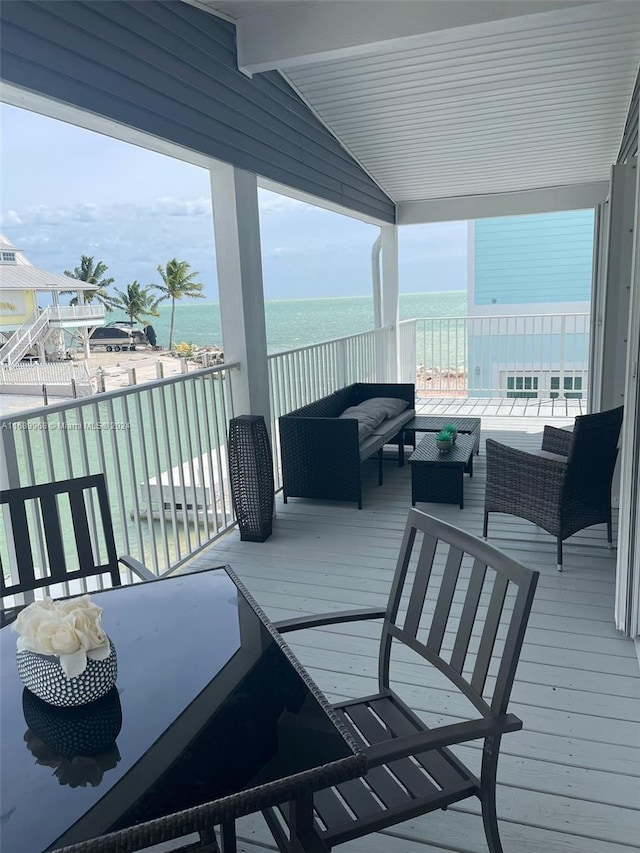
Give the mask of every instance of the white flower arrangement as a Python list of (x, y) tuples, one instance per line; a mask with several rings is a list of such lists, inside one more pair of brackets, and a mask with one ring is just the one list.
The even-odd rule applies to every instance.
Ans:
[(103, 660), (110, 656), (110, 641), (101, 626), (102, 608), (91, 602), (89, 594), (65, 601), (56, 601), (46, 598), (33, 602), (20, 612), (12, 627), (20, 636), (17, 642), (17, 652), (28, 651), (43, 655), (59, 657), (61, 667), (67, 679), (72, 679), (82, 674), (87, 666), (87, 659)]

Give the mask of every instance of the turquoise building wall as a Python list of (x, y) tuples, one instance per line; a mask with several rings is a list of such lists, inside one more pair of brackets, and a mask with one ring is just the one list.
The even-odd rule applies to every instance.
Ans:
[(484, 219), (475, 221), (474, 258), (474, 283), (473, 302), (477, 305), (495, 305), (590, 301), (591, 292), (594, 210), (583, 210), (534, 215)]
[[(593, 248), (594, 210), (583, 210), (477, 220), (474, 224), (471, 265), (473, 280), (470, 284), (470, 315), (558, 314), (567, 310), (567, 303), (584, 303), (579, 311), (588, 312), (591, 296)], [(581, 396), (585, 386), (583, 372), (588, 366), (589, 332), (573, 334), (527, 334), (524, 339), (515, 334), (497, 334), (483, 324), (471, 323), (468, 341), (469, 389), (471, 396), (491, 396), (497, 392), (511, 396), (550, 396), (549, 381), (555, 386), (551, 396)], [(540, 394), (517, 392), (523, 380), (515, 378), (539, 375), (538, 384)], [(512, 388), (496, 388), (496, 376), (504, 374), (508, 365)]]

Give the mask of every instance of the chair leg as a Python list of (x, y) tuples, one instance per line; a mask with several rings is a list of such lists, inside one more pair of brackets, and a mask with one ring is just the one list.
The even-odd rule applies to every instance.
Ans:
[(488, 532), (488, 516), (489, 514), (486, 510), (484, 513), (483, 534), (483, 538), (487, 540)]
[(613, 549), (612, 532), (612, 525), (611, 512), (607, 522), (607, 540), (609, 549)]
[(557, 570), (562, 573), (563, 570), (563, 549), (562, 540), (559, 536), (557, 539)]
[(483, 751), (480, 798), (483, 822), (487, 844), (490, 853), (504, 853), (499, 834), (499, 829), (496, 810), (496, 792), (497, 764), (501, 737), (486, 738)]

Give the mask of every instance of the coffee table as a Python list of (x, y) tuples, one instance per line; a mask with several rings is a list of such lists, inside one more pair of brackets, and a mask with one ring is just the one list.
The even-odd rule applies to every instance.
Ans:
[(474, 440), (474, 451), (477, 456), (479, 454), (480, 442), (481, 418), (462, 418), (439, 416), (417, 416), (404, 425), (404, 434), (406, 438), (410, 438), (415, 449), (415, 432), (438, 432), (443, 429), (445, 425), (452, 424), (456, 426), (459, 434), (467, 434), (472, 436)]
[(473, 457), (476, 444), (474, 435), (460, 435), (448, 453), (442, 454), (438, 449), (435, 435), (427, 432), (407, 461), (411, 466), (412, 492), (412, 507), (418, 502), (454, 503), (463, 508), (463, 495), (464, 475), (467, 471), (473, 477)]

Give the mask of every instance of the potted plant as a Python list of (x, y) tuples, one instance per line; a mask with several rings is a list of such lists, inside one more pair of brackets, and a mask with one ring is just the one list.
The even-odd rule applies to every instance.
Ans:
[(457, 437), (458, 429), (454, 424), (450, 423), (443, 426), (443, 431), (447, 432), (450, 434), (452, 442), (455, 443)]
[(451, 433), (444, 429), (436, 434), (436, 444), (439, 452), (443, 454), (449, 452), (453, 445), (453, 439)]

